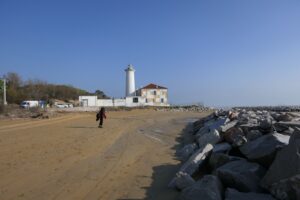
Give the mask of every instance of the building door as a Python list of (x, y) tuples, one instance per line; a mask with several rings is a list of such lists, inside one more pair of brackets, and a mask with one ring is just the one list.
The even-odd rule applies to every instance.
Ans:
[(82, 102), (82, 106), (84, 107), (88, 107), (88, 99), (83, 99)]

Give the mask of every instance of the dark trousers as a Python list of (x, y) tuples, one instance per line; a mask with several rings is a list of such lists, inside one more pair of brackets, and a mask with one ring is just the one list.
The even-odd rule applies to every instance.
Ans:
[(99, 126), (102, 126), (103, 124), (103, 117), (101, 117), (99, 122)]

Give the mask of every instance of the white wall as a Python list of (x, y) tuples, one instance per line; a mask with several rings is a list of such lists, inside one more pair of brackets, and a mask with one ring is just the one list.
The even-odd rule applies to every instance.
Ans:
[(114, 106), (117, 107), (122, 107), (126, 106), (126, 100), (124, 99), (114, 99)]
[(98, 99), (97, 102), (97, 106), (102, 107), (122, 107), (126, 106), (125, 101), (126, 103), (125, 99), (113, 99), (115, 100), (111, 99)]
[[(143, 97), (135, 96), (133, 97), (126, 97), (126, 107), (133, 107), (144, 106), (145, 104), (145, 99)], [(138, 102), (137, 103), (133, 102), (134, 97), (135, 98), (138, 98)]]
[[(131, 97), (127, 97), (124, 99), (97, 99), (97, 96), (81, 96), (79, 97), (80, 105), (83, 106), (84, 106), (84, 101), (87, 101), (87, 103), (86, 107), (131, 107), (153, 106), (168, 106), (170, 105), (166, 103), (162, 103), (150, 102), (146, 103), (146, 98), (144, 97), (139, 96)], [(133, 102), (134, 97), (135, 98), (138, 98), (138, 102), (137, 103)]]
[(79, 96), (79, 101), (81, 106), (85, 107), (86, 105), (86, 107), (97, 106), (97, 96)]
[(97, 102), (97, 106), (102, 107), (112, 107), (113, 106), (112, 99), (98, 99)]

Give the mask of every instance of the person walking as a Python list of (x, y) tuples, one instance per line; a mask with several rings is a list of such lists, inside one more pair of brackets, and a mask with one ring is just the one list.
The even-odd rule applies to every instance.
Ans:
[(105, 118), (106, 120), (106, 116), (105, 109), (103, 106), (97, 114), (96, 119), (97, 122), (99, 119), (99, 124), (98, 128), (103, 128), (103, 122)]

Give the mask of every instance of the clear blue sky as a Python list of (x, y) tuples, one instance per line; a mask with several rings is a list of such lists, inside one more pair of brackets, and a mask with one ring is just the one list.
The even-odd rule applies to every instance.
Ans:
[(136, 86), (142, 86), (152, 82), (168, 87), (171, 103), (182, 103), (203, 102), (207, 105), (218, 106), (247, 105), (277, 105), (300, 104), (300, 0), (294, 0), (191, 0), (187, 1), (179, 0), (94, 0), (68, 0), (35, 1), (27, 0), (0, 0), (0, 75), (12, 71), (19, 73), (24, 79), (37, 78), (52, 83), (70, 84), (91, 91), (99, 88), (111, 96), (120, 97), (125, 94), (125, 66), (130, 63), (136, 67)]

